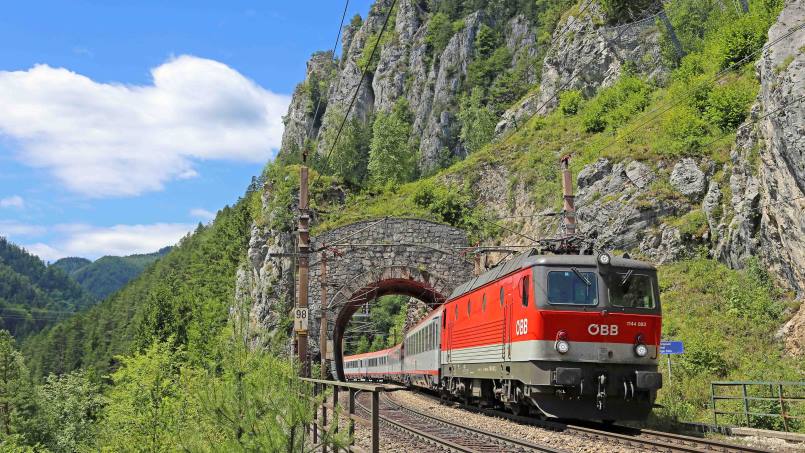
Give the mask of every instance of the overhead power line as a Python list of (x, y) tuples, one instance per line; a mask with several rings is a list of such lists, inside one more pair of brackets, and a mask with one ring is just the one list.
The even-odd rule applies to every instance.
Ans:
[(325, 163), (329, 162), (329, 159), (336, 146), (345, 126), (352, 108), (357, 98), (375, 55), (379, 48), (381, 40), (386, 29), (394, 8), (396, 4), (396, 0), (392, 0), (392, 2), (387, 13), (381, 29), (375, 41), (375, 43), (365, 64), (361, 74), (361, 78), (350, 101), (347, 109), (338, 129), (336, 136), (325, 158)]
[[(344, 8), (333, 46), (332, 53), (332, 57), (335, 58), (335, 55), (340, 38), (349, 4), (349, 0), (346, 0), (345, 3)], [(321, 107), (322, 101), (323, 96), (320, 95), (315, 108), (313, 117), (310, 125), (308, 128), (307, 136), (310, 137), (312, 130)], [(303, 153), (305, 153), (304, 148), (303, 144)], [(306, 159), (303, 155), (303, 160), (307, 160)]]

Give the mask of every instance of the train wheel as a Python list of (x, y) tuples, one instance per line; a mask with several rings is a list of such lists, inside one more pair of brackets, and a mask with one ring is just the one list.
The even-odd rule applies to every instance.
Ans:
[(528, 416), (530, 411), (529, 407), (525, 404), (521, 403), (514, 403), (510, 405), (510, 409), (513, 414), (517, 416)]

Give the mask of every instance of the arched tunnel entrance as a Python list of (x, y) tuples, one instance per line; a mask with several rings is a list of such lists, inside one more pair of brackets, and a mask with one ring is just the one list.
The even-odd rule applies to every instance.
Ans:
[[(344, 334), (352, 316), (364, 305), (385, 295), (400, 295), (412, 297), (423, 301), (430, 307), (434, 307), (444, 302), (447, 297), (430, 285), (427, 280), (412, 276), (411, 269), (402, 270), (410, 278), (401, 278), (397, 275), (393, 275), (388, 278), (374, 282), (360, 289), (350, 296), (340, 308), (333, 324), (333, 331), (332, 336), (334, 348), (333, 354), (334, 362), (334, 374), (340, 380), (344, 380), (343, 362), (344, 340)], [(403, 269), (385, 269), (393, 274)]]
[[(312, 356), (320, 354), (318, 331), (323, 307), (327, 320), (327, 337), (333, 344), (333, 360), (330, 364), (330, 370), (335, 377), (343, 380), (343, 343), (345, 330), (355, 312), (368, 301), (391, 294), (414, 297), (432, 307), (443, 302), (456, 287), (473, 276), (474, 262), (465, 253), (469, 245), (466, 232), (449, 225), (418, 219), (384, 218), (353, 223), (311, 238), (312, 249), (323, 255), (311, 261), (309, 295), (311, 308), (310, 339)], [(322, 275), (322, 258), (326, 255), (326, 273)], [(322, 305), (322, 288), (326, 288), (327, 296)]]

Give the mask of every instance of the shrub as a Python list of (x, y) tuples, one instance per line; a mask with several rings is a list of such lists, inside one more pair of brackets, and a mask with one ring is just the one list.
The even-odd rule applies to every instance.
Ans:
[(575, 115), (579, 110), (580, 105), (583, 101), (583, 97), (580, 90), (569, 90), (561, 93), (559, 99), (559, 110), (564, 114), (568, 116)]
[(408, 182), (414, 178), (416, 171), (416, 149), (408, 142), (411, 134), (411, 116), (404, 98), (400, 98), (390, 113), (378, 113), (374, 123), (368, 165), (369, 178), (374, 185), (381, 185)]
[(428, 25), (425, 37), (425, 43), (430, 47), (432, 54), (437, 56), (441, 54), (454, 33), (453, 25), (447, 15), (443, 13), (436, 13), (431, 18)]
[(621, 78), (617, 83), (610, 87), (602, 89), (586, 106), (582, 115), (582, 122), (586, 132), (600, 132), (608, 128), (616, 129), (630, 119), (633, 115), (642, 110), (648, 105), (651, 88), (646, 82), (636, 77), (627, 75)]
[(708, 134), (708, 128), (706, 122), (701, 119), (699, 113), (691, 107), (685, 106), (677, 106), (669, 112), (663, 121), (662, 126), (662, 136), (659, 143), (662, 152), (675, 155), (696, 156), (701, 149), (705, 138)]
[(726, 68), (738, 62), (748, 63), (745, 59), (761, 48), (766, 40), (766, 34), (769, 24), (766, 18), (753, 14), (746, 14), (728, 22), (720, 29), (714, 43), (715, 47), (714, 52), (720, 68)]
[(482, 103), (482, 96), (480, 88), (474, 88), (470, 96), (466, 96), (462, 98), (458, 115), (461, 126), (460, 137), (464, 145), (469, 152), (475, 152), (492, 139), (496, 125), (494, 115)]
[(705, 111), (705, 115), (708, 120), (725, 132), (735, 129), (744, 121), (748, 113), (749, 107), (757, 92), (757, 83), (752, 80), (740, 79), (733, 82), (720, 86), (715, 87), (708, 95)]

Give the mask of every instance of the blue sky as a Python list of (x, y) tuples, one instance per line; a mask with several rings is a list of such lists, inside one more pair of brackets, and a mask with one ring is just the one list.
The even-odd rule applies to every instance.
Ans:
[[(344, 4), (340, 1), (297, 2), (217, 1), (64, 1), (8, 2), (0, 19), (0, 234), (49, 261), (65, 256), (84, 256), (93, 259), (103, 255), (148, 252), (173, 242), (200, 221), (207, 222), (214, 211), (238, 199), (250, 180), (277, 151), (282, 130), (280, 121), (294, 87), (303, 78), (306, 60), (313, 51), (331, 48)], [(348, 19), (356, 13), (366, 16), (371, 0), (350, 1)]]

